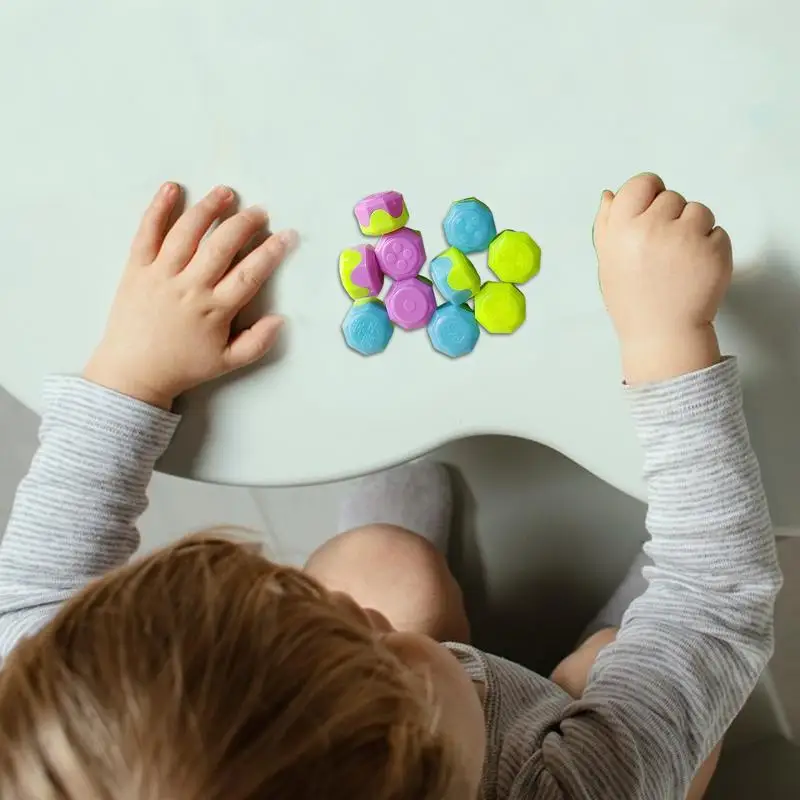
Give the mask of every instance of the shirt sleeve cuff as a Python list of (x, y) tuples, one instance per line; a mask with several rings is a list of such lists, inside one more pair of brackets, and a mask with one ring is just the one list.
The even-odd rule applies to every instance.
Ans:
[(44, 411), (42, 425), (43, 436), (52, 427), (68, 427), (83, 438), (95, 445), (106, 445), (117, 449), (122, 445), (139, 456), (155, 462), (163, 453), (170, 443), (181, 416), (74, 376), (51, 376), (44, 381)]
[(727, 356), (719, 363), (709, 368), (662, 382), (634, 387), (626, 387), (625, 392), (630, 401), (634, 423), (639, 429), (661, 423), (673, 423), (709, 415), (725, 415), (740, 409), (742, 401), (739, 369), (737, 359)]

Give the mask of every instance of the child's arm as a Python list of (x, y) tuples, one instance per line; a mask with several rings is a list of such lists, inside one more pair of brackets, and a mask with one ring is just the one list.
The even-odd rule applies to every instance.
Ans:
[(126, 562), (139, 546), (135, 523), (147, 504), (146, 491), (155, 462), (167, 447), (179, 418), (168, 411), (178, 393), (261, 358), (275, 340), (282, 320), (268, 315), (232, 339), (230, 325), (237, 312), (250, 300), (280, 262), (292, 240), (290, 232), (271, 237), (231, 268), (234, 257), (265, 227), (265, 214), (255, 208), (230, 217), (204, 239), (209, 228), (233, 204), (233, 194), (227, 189), (215, 190), (169, 226), (170, 216), (181, 195), (178, 186), (170, 184), (163, 186), (143, 218), (111, 313), (106, 333), (82, 378), (52, 378), (47, 382), (39, 451), (18, 490), (7, 531), (0, 545), (0, 662), (22, 637), (33, 634), (52, 617), (61, 603), (93, 579)]
[(89, 581), (126, 562), (140, 544), (135, 524), (147, 504), (146, 491), (156, 459), (162, 454), (170, 440), (179, 417), (76, 377), (49, 378), (45, 386), (45, 408), (40, 429), (40, 445), (29, 471), (18, 488), (7, 530), (0, 546), (0, 662), (20, 639), (35, 632), (54, 614), (57, 607)]
[(781, 583), (772, 530), (757, 461), (749, 444), (736, 362), (722, 359), (711, 323), (729, 279), (731, 267), (730, 243), (706, 208), (687, 203), (652, 176), (641, 176), (627, 183), (616, 198), (605, 196), (595, 231), (604, 296), (619, 334), (635, 424), (644, 450), (649, 496), (648, 528), (653, 538), (647, 549), (656, 564), (649, 572), (650, 589), (628, 610), (616, 642), (599, 654), (582, 699), (571, 705), (557, 732), (547, 736), (542, 748), (550, 771), (568, 797), (664, 799), (683, 797), (699, 766), (717, 744), (755, 686), (773, 651), (773, 604)]

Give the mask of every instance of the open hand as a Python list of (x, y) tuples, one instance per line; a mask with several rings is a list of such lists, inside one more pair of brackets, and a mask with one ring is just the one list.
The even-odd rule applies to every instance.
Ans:
[(721, 360), (713, 323), (720, 303), (728, 287), (732, 271), (731, 242), (726, 232), (717, 226), (713, 213), (704, 205), (687, 201), (680, 194), (667, 190), (659, 176), (647, 173), (632, 177), (616, 194), (604, 191), (594, 230), (594, 240), (598, 256), (600, 284), (606, 305), (619, 337), (626, 379), (631, 383), (662, 380), (711, 366)]
[(264, 356), (276, 340), (283, 319), (269, 314), (232, 338), (230, 325), (238, 312), (253, 298), (296, 242), (296, 233), (288, 231), (272, 235), (233, 266), (235, 257), (266, 225), (266, 214), (258, 208), (244, 210), (223, 221), (208, 237), (204, 238), (210, 227), (235, 202), (232, 190), (220, 186), (182, 214), (170, 228), (169, 221), (182, 193), (178, 185), (169, 182), (162, 186), (144, 215), (132, 245), (130, 258), (114, 301), (104, 337), (83, 373), (86, 379), (154, 405), (169, 408), (179, 394), (202, 383), (252, 363)]

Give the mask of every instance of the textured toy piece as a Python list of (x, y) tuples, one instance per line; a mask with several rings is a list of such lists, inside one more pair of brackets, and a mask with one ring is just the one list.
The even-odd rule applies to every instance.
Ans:
[(369, 195), (358, 202), (354, 208), (354, 213), (362, 233), (368, 236), (380, 236), (397, 230), (405, 226), (409, 218), (409, 214), (402, 194), (395, 191), (386, 191)]
[(475, 298), (475, 317), (478, 323), (488, 332), (494, 334), (510, 334), (517, 330), (526, 319), (526, 297), (514, 284), (489, 281), (482, 286)]
[(402, 280), (415, 277), (420, 271), (425, 262), (426, 256), (422, 236), (418, 231), (408, 228), (402, 228), (380, 238), (375, 248), (378, 264), (383, 272), (394, 280)]
[(474, 197), (460, 200), (452, 204), (443, 222), (443, 229), (446, 240), (450, 246), (455, 247), (467, 254), (486, 250), (497, 234), (493, 214), (487, 205)]
[(350, 348), (365, 356), (377, 354), (384, 351), (388, 345), (393, 335), (393, 328), (385, 306), (381, 301), (373, 297), (369, 297), (356, 300), (351, 307), (342, 324), (342, 329), (346, 343)]
[(477, 271), (469, 259), (461, 251), (454, 247), (450, 247), (431, 261), (430, 270), (434, 285), (446, 302), (456, 305), (461, 305), (473, 297), (480, 289), (480, 278)]
[(473, 312), (465, 305), (455, 305), (446, 302), (436, 310), (427, 327), (428, 334), (433, 348), (439, 352), (452, 358), (456, 358), (469, 354), (475, 347), (479, 337), (480, 331)]
[(386, 306), (390, 320), (397, 325), (405, 330), (411, 330), (424, 327), (428, 324), (437, 307), (432, 285), (428, 279), (421, 277), (415, 277), (398, 281), (393, 284), (386, 296)]
[(504, 230), (490, 243), (488, 253), (488, 267), (501, 281), (519, 284), (525, 283), (539, 273), (541, 262), (541, 250), (539, 246), (530, 235), (524, 232), (511, 230)]
[(379, 267), (375, 251), (371, 245), (359, 245), (342, 251), (339, 257), (339, 272), (342, 285), (349, 296), (354, 299), (358, 299), (379, 295), (383, 286), (384, 277)]

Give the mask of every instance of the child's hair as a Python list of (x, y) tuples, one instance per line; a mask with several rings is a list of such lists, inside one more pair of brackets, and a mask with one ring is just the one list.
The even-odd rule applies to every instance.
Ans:
[(454, 790), (451, 750), (436, 727), (436, 714), (414, 674), (347, 608), (301, 571), (277, 565), (226, 537), (206, 535), (190, 538), (122, 568), (85, 588), (38, 634), (20, 643), (0, 672), (0, 797), (4, 800), (313, 800), (332, 798), (383, 800), (440, 800)]

